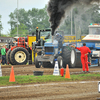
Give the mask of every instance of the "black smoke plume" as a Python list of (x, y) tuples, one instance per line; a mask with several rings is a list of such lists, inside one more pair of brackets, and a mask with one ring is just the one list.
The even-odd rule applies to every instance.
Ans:
[(50, 0), (48, 4), (48, 8), (47, 9), (50, 19), (49, 20), (51, 24), (52, 31), (52, 35), (54, 35), (54, 32), (60, 24), (63, 18), (65, 18), (65, 14), (69, 9), (70, 11), (72, 6), (73, 8), (73, 5), (86, 5), (87, 6), (93, 4), (95, 2), (99, 3), (99, 0)]

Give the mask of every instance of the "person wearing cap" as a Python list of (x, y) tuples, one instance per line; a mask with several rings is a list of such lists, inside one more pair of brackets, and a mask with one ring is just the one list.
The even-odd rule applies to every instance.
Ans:
[(57, 32), (55, 38), (57, 40), (59, 40), (60, 36), (59, 32), (58, 34)]
[(4, 44), (1, 50), (1, 53), (2, 65), (6, 64), (6, 51), (5, 46)]
[(76, 47), (72, 45), (71, 47), (73, 47), (80, 51), (81, 53), (81, 60), (83, 72), (85, 72), (85, 68), (87, 73), (88, 71), (89, 73), (88, 60), (88, 54), (91, 53), (91, 50), (87, 47), (85, 43), (84, 42), (82, 47)]
[(58, 33), (56, 33), (55, 40), (59, 41), (58, 42), (58, 47), (59, 49), (62, 48), (63, 44), (62, 45), (63, 39), (64, 39), (62, 35)]

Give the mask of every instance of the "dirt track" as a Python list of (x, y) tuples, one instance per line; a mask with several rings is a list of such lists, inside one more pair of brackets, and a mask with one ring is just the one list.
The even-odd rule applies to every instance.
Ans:
[(0, 100), (97, 100), (95, 99), (100, 98), (100, 93), (98, 93), (98, 86), (97, 81), (93, 81), (95, 82), (83, 83), (85, 82), (80, 82), (76, 83), (76, 82), (71, 83), (67, 82), (52, 83), (40, 84), (32, 84), (19, 86), (11, 87), (3, 87), (1, 88), (0, 86)]
[[(98, 93), (98, 80), (99, 82), (98, 77), (97, 79), (93, 79), (88, 81), (82, 82), (59, 82), (51, 83), (39, 84), (35, 84), (21, 85), (9, 87), (10, 86), (4, 87), (0, 87), (0, 100), (97, 100), (95, 99), (100, 98), (100, 93)], [(44, 74), (53, 74), (53, 69), (47, 68), (38, 68), (40, 69), (34, 68), (36, 67), (32, 65), (30, 66), (22, 65), (20, 66), (14, 66), (14, 71), (15, 75), (33, 75), (33, 71), (35, 71), (39, 70), (44, 71)], [(12, 66), (2, 66), (2, 70), (3, 76), (8, 75), (10, 75), (11, 67)], [(77, 68), (73, 69), (69, 69), (71, 74), (73, 74), (77, 72), (81, 72), (83, 70), (80, 68)], [(100, 67), (93, 67), (95, 68), (90, 68), (90, 71), (100, 71)]]
[[(33, 71), (44, 71), (44, 75), (52, 75), (53, 74), (53, 70), (55, 69), (51, 68), (46, 68), (40, 67), (42, 68), (37, 68), (33, 65), (13, 65), (14, 73), (16, 75), (33, 75)], [(1, 65), (2, 71), (2, 75), (5, 76), (9, 76), (10, 75), (11, 67), (13, 66), (9, 65), (5, 65), (7, 66), (4, 65), (2, 67)], [(78, 73), (82, 72), (82, 68), (71, 68), (69, 69), (70, 73), (71, 74), (75, 74), (77, 71)], [(92, 67), (91, 66), (90, 71), (100, 71), (100, 66), (98, 67)], [(66, 72), (66, 69), (65, 70)]]

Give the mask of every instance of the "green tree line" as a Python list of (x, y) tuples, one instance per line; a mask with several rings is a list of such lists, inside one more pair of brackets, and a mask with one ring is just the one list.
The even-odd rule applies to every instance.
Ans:
[[(48, 17), (46, 9), (47, 7), (46, 5), (45, 8), (42, 9), (32, 8), (32, 10), (25, 11), (25, 9), (19, 9), (18, 12), (16, 8), (13, 13), (11, 12), (9, 16), (10, 17), (10, 21), (7, 23), (10, 24), (11, 27), (10, 32), (10, 36), (14, 37), (15, 36), (17, 35), (17, 22), (18, 24), (18, 36), (23, 36), (21, 37), (29, 35), (31, 35), (34, 31), (35, 33), (36, 27), (39, 27), (39, 29), (43, 29), (48, 28), (50, 27), (50, 23), (48, 21), (49, 17)], [(18, 17), (18, 22), (17, 20)]]
[(1, 35), (1, 30), (3, 29), (1, 19), (2, 16), (0, 14), (0, 37)]
[[(38, 28), (41, 29), (50, 28), (49, 17), (47, 13), (47, 6), (44, 6), (46, 7), (42, 9), (32, 8), (32, 9), (27, 11), (24, 9), (15, 9), (13, 13), (12, 11), (9, 16), (10, 17), (10, 21), (9, 19), (8, 24), (9, 24), (11, 28), (10, 29), (9, 36), (13, 37), (17, 36), (17, 22), (18, 24), (18, 36), (22, 37), (25, 36), (30, 35), (34, 32), (35, 34), (36, 27), (40, 27)], [(71, 19), (71, 16), (69, 15), (66, 16), (66, 18), (63, 23), (59, 26), (58, 30), (63, 30), (66, 35), (70, 35), (71, 33), (71, 21), (72, 21), (72, 34), (73, 35), (82, 34), (80, 35), (88, 34), (88, 25), (91, 23), (100, 23), (99, 20), (100, 22), (100, 15), (99, 10), (100, 10), (99, 6), (95, 5), (89, 8), (85, 8), (84, 5), (83, 6), (75, 7), (72, 9), (72, 20)], [(1, 14), (0, 17), (0, 33), (3, 28), (1, 20)], [(17, 19), (18, 17), (18, 21)]]

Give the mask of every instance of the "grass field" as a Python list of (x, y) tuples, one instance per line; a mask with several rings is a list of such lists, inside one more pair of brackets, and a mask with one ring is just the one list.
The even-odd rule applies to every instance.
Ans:
[(51, 75), (47, 75), (39, 76), (29, 75), (19, 76), (15, 76), (15, 82), (9, 82), (9, 78), (11, 77), (7, 76), (0, 77), (0, 86), (16, 85), (21, 84), (30, 84), (34, 83), (32, 84), (40, 83), (55, 82), (61, 82), (62, 80), (62, 82), (66, 81), (70, 82), (68, 81), (82, 81), (95, 80), (99, 80), (100, 78), (100, 73), (88, 73), (84, 74), (80, 74), (74, 75), (70, 75), (70, 79), (65, 78), (65, 75), (64, 77)]

